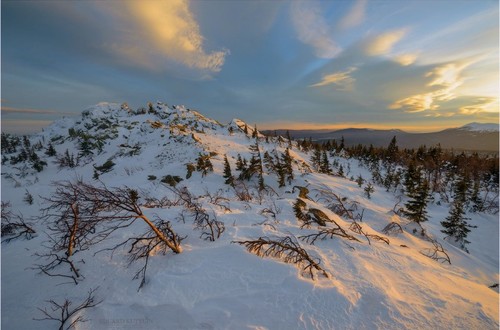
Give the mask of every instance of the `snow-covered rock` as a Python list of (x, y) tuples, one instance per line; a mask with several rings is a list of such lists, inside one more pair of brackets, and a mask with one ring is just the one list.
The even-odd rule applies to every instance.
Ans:
[[(43, 151), (37, 153), (48, 165), (41, 173), (5, 163), (2, 167), (2, 201), (11, 203), (12, 211), (23, 214), (40, 235), (30, 240), (16, 240), (2, 246), (2, 327), (6, 329), (53, 329), (57, 322), (33, 320), (44, 317), (37, 308), (48, 308), (47, 299), (61, 302), (67, 298), (78, 306), (90, 288), (99, 287), (95, 295), (104, 301), (95, 308), (84, 310), (81, 315), (90, 321), (78, 324), (78, 329), (478, 329), (498, 329), (498, 292), (488, 287), (498, 281), (498, 215), (471, 214), (471, 224), (479, 226), (470, 233), (470, 255), (442, 240), (439, 223), (449, 210), (445, 205), (432, 205), (429, 209), (430, 222), (424, 224), (427, 234), (442, 243), (450, 255), (452, 265), (442, 264), (420, 253), (432, 247), (431, 242), (408, 230), (389, 237), (390, 245), (372, 240), (370, 245), (364, 236), (349, 231), (350, 221), (338, 216), (326, 207), (320, 191), (330, 191), (357, 203), (357, 209), (364, 214), (361, 225), (366, 233), (383, 236), (382, 229), (393, 221), (404, 226), (406, 221), (391, 211), (399, 199), (382, 187), (377, 187), (369, 200), (356, 183), (344, 178), (309, 172), (310, 154), (292, 146), (294, 181), (285, 187), (278, 187), (276, 175), (267, 171), (264, 175), (267, 191), (258, 193), (257, 180), (244, 181), (251, 200), (241, 200), (223, 178), (224, 158), (226, 154), (234, 175), (238, 155), (250, 160), (253, 126), (247, 124), (249, 135), (242, 133), (245, 122), (235, 119), (225, 126), (183, 106), (172, 106), (159, 102), (150, 109), (134, 111), (117, 104), (101, 103), (84, 111), (81, 118), (58, 120), (43, 132), (31, 137), (31, 143), (53, 144), (59, 156), (67, 152), (79, 156), (84, 140), (92, 145), (91, 153), (81, 157), (79, 166), (59, 168)], [(150, 257), (145, 286), (139, 292), (133, 277), (141, 266), (136, 263), (129, 264), (127, 245), (113, 254), (99, 251), (116, 245), (146, 230), (140, 223), (124, 228), (89, 250), (75, 253), (75, 263), (84, 277), (76, 287), (62, 278), (44, 276), (33, 269), (40, 261), (36, 254), (45, 252), (47, 225), (39, 220), (42, 209), (54, 190), (53, 181), (80, 178), (86, 182), (99, 184), (94, 178), (95, 168), (109, 160), (114, 163), (112, 171), (99, 174), (99, 180), (109, 187), (130, 187), (138, 190), (143, 206), (150, 199), (175, 198), (171, 188), (160, 180), (167, 175), (180, 177), (177, 188), (186, 188), (210, 216), (225, 224), (225, 232), (214, 242), (201, 239), (199, 230), (194, 230), (192, 216), (181, 205), (141, 207), (146, 215), (170, 220), (175, 231), (185, 238), (182, 242), (184, 250), (181, 254), (159, 253)], [(335, 236), (310, 244), (298, 238), (300, 245), (317, 260), (330, 276), (310, 279), (296, 266), (275, 258), (261, 258), (232, 242), (267, 237), (298, 237), (313, 233), (315, 228), (304, 228), (296, 218), (292, 207), (299, 195), (294, 186), (308, 188), (309, 194), (308, 207), (318, 209), (358, 238), (359, 242)], [(283, 140), (258, 134), (261, 153), (281, 156), (290, 145)], [(200, 154), (210, 155), (214, 170), (205, 176), (196, 171), (187, 179), (186, 164), (195, 164)], [(370, 177), (370, 172), (355, 160), (334, 157), (353, 176)], [(34, 203), (28, 206), (23, 200), (28, 191), (34, 198)]]

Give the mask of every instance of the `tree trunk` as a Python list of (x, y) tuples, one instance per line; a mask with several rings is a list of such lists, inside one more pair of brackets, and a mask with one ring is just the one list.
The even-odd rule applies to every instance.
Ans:
[(168, 239), (145, 215), (139, 215), (138, 217), (145, 221), (155, 233), (159, 239), (165, 243), (173, 252), (177, 253), (181, 253), (182, 251), (182, 247), (178, 244)]

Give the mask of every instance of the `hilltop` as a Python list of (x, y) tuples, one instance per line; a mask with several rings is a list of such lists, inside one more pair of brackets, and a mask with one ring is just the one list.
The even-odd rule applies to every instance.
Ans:
[[(386, 166), (386, 161), (358, 159), (343, 149), (323, 151), (328, 165), (314, 161), (315, 148), (281, 137), (268, 137), (238, 118), (224, 125), (184, 106), (172, 106), (159, 102), (134, 111), (125, 104), (101, 103), (84, 111), (79, 118), (58, 120), (41, 133), (22, 139), (2, 134), (2, 327), (14, 329), (54, 329), (56, 321), (36, 321), (51, 313), (50, 301), (61, 303), (66, 299), (77, 307), (92, 291), (97, 305), (74, 314), (89, 320), (78, 324), (78, 329), (440, 329), (498, 329), (498, 214), (498, 204), (478, 211), (467, 210), (470, 225), (477, 226), (469, 233), (467, 251), (445, 239), (440, 222), (447, 217), (453, 198), (449, 198), (452, 179), (442, 193), (431, 193), (428, 209), (429, 220), (418, 225), (404, 216), (400, 209), (408, 200), (401, 182), (385, 187), (372, 177), (372, 165), (376, 163), (384, 177), (390, 167), (404, 177), (405, 166)], [(80, 223), (74, 226), (86, 234), (69, 255), (66, 243), (72, 235), (67, 226), (77, 213)], [(178, 250), (165, 247), (142, 218), (150, 219)], [(479, 196), (486, 201), (494, 201), (494, 182), (481, 181)], [(14, 222), (20, 219), (35, 232), (22, 233), (17, 227), (4, 232), (5, 217)], [(117, 209), (112, 199), (137, 207), (130, 210)], [(70, 200), (58, 209), (53, 201), (64, 195)], [(56, 255), (63, 262), (46, 267)], [(227, 163), (234, 181), (228, 181)], [(20, 232), (20, 238), (5, 241)]]

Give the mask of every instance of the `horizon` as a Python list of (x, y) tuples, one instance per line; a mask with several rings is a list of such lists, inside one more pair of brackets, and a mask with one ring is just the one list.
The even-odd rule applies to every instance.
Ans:
[(472, 122), (499, 123), (499, 3), (487, 0), (475, 1), (398, 2), (385, 0), (264, 2), (190, 1), (185, 0), (169, 1), (86, 2), (45, 1), (41, 3), (4, 0), (1, 4), (2, 26), (2, 71), (1, 106), (2, 132), (36, 133), (61, 116), (77, 116), (90, 104), (96, 104), (103, 100), (118, 100), (135, 108), (143, 106), (149, 101), (164, 100), (172, 104), (183, 104), (221, 122), (228, 122), (233, 118), (242, 118), (262, 129), (344, 129), (348, 128), (399, 129), (414, 133), (433, 132), (462, 126)]

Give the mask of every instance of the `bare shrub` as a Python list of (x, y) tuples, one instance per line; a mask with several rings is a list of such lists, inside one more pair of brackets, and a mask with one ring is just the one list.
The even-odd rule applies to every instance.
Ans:
[(452, 264), (449, 256), (441, 244), (435, 240), (431, 240), (433, 247), (422, 250), (420, 253), (434, 260), (441, 262), (441, 263), (448, 262), (448, 264)]
[(103, 300), (96, 300), (94, 293), (98, 288), (89, 290), (88, 295), (82, 303), (71, 309), (73, 302), (67, 299), (65, 299), (61, 304), (53, 300), (46, 301), (50, 307), (40, 308), (37, 309), (43, 313), (44, 317), (40, 318), (34, 318), (34, 320), (41, 321), (56, 321), (59, 325), (58, 330), (76, 328), (77, 323), (83, 323), (89, 321), (81, 315), (77, 315), (83, 310), (94, 307), (100, 304)]
[[(43, 213), (42, 219), (47, 222), (49, 231), (48, 252), (44, 254), (37, 254), (46, 261), (36, 266), (40, 271), (50, 276), (58, 276), (72, 278), (75, 283), (81, 276), (71, 257), (78, 251), (86, 250), (90, 247), (101, 242), (110, 236), (115, 231), (129, 226), (139, 219), (148, 225), (149, 229), (146, 233), (138, 238), (131, 238), (140, 241), (154, 241), (155, 246), (160, 245), (171, 250), (175, 253), (181, 253), (182, 249), (180, 245), (181, 239), (171, 228), (169, 222), (158, 218), (155, 222), (151, 221), (142, 211), (139, 205), (139, 196), (137, 191), (127, 187), (109, 189), (103, 184), (99, 186), (93, 186), (78, 179), (74, 182), (68, 181), (57, 182), (53, 184), (56, 189), (52, 196), (44, 199), (47, 205), (42, 211)], [(71, 275), (54, 269), (62, 264), (70, 265)], [(132, 239), (128, 239), (117, 246), (127, 243)]]
[(387, 235), (393, 236), (403, 233), (403, 229), (402, 229), (401, 225), (395, 222), (392, 222), (390, 223), (382, 229), (382, 232)]
[(328, 274), (320, 265), (320, 260), (316, 258), (312, 258), (305, 249), (302, 248), (296, 239), (289, 236), (281, 238), (276, 238), (272, 239), (265, 237), (261, 237), (255, 240), (241, 241), (232, 241), (235, 243), (245, 246), (249, 252), (261, 257), (271, 257), (280, 259), (287, 263), (290, 263), (298, 265), (306, 275), (313, 279), (315, 272), (317, 272), (327, 278), (329, 278)]
[(18, 215), (13, 213), (10, 208), (11, 207), (9, 202), (5, 202), (1, 201), (1, 237), (5, 239), (1, 241), (7, 243), (15, 239), (22, 237), (29, 240), (36, 236), (36, 232), (29, 223), (25, 222), (22, 215)]

